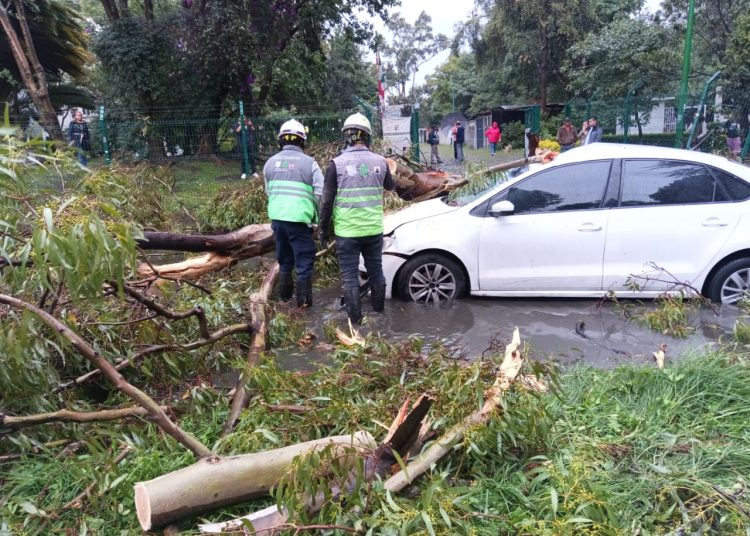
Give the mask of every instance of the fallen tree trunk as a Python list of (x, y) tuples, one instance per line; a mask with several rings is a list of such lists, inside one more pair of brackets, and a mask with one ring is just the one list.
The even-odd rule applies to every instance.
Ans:
[(236, 231), (219, 235), (190, 235), (153, 231), (144, 233), (144, 239), (137, 242), (141, 249), (195, 252), (209, 252), (205, 255), (188, 259), (180, 262), (156, 266), (149, 263), (141, 263), (137, 269), (139, 276), (161, 276), (170, 279), (196, 279), (205, 274), (229, 267), (244, 259), (255, 257), (274, 251), (275, 242), (270, 224), (257, 224), (244, 227)]
[(553, 160), (557, 154), (556, 152), (548, 151), (542, 154), (512, 161), (503, 162), (482, 170), (481, 173), (490, 173), (499, 171), (503, 171), (520, 167), (534, 163), (547, 163)]
[[(12, 429), (16, 429), (53, 422), (75, 422), (80, 423), (104, 421), (117, 420), (129, 417), (144, 417), (149, 415), (149, 411), (143, 407), (130, 407), (123, 408), (90, 412), (80, 412), (64, 409), (53, 412), (30, 415), (18, 416), (5, 415), (0, 412), (0, 427), (6, 427)], [(163, 406), (160, 408), (164, 411), (170, 410), (169, 407)]]
[(184, 234), (154, 231), (144, 231), (144, 238), (136, 241), (139, 247), (145, 250), (162, 250), (196, 252), (227, 252), (245, 248), (252, 244), (263, 244), (269, 240), (273, 246), (273, 233), (270, 224), (256, 224), (243, 227), (235, 231), (218, 235)]
[(392, 176), (396, 184), (396, 193), (403, 199), (409, 201), (421, 201), (430, 199), (449, 192), (467, 183), (467, 179), (459, 175), (452, 175), (442, 171), (415, 172), (392, 159), (386, 159)]
[(257, 453), (234, 456), (205, 458), (189, 466), (149, 481), (136, 483), (134, 487), (137, 516), (144, 531), (190, 515), (265, 495), (278, 480), (285, 475), (294, 457), (328, 445), (373, 449), (377, 445), (369, 433), (363, 431), (350, 435), (336, 436)]

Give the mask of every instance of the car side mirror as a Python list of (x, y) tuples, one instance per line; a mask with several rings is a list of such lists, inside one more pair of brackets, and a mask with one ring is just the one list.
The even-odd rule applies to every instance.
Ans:
[(489, 214), (494, 217), (514, 214), (515, 210), (514, 204), (507, 200), (503, 200), (493, 204), (490, 208)]

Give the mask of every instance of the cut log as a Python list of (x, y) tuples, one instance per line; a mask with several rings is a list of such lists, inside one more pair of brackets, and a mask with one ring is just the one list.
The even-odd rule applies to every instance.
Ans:
[(414, 172), (409, 168), (400, 164), (392, 159), (386, 159), (392, 176), (396, 184), (396, 193), (403, 199), (409, 201), (420, 201), (436, 197), (447, 193), (467, 183), (467, 179), (459, 175), (452, 175), (442, 171)]
[(361, 431), (351, 435), (335, 436), (263, 452), (234, 456), (205, 458), (189, 466), (149, 481), (136, 483), (134, 487), (137, 516), (144, 531), (167, 524), (178, 519), (223, 506), (266, 495), (274, 484), (285, 475), (295, 456), (329, 445), (370, 449), (375, 448), (376, 444), (369, 432)]

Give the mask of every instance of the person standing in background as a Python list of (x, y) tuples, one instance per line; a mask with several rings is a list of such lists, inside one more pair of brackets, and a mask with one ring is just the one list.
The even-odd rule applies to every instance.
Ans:
[(456, 139), (455, 144), (456, 162), (464, 162), (463, 146), (465, 139), (465, 131), (460, 121), (456, 121)]
[(439, 133), (437, 125), (433, 125), (428, 135), (428, 142), (431, 148), (430, 160), (430, 164), (441, 164), (442, 162), (439, 153)]
[[(243, 123), (241, 121), (237, 121), (233, 126), (237, 141), (236, 145), (241, 161), (241, 179), (245, 179), (249, 173), (251, 167), (246, 164), (243, 153), (242, 142), (242, 127)], [(250, 162), (253, 160), (255, 152), (255, 127), (252, 121), (249, 117), (245, 117), (244, 122), (246, 133), (246, 144), (248, 155), (248, 159)]]
[(79, 161), (82, 166), (87, 166), (87, 153), (90, 149), (90, 134), (88, 125), (83, 119), (83, 114), (81, 110), (76, 110), (73, 115), (73, 120), (70, 124), (68, 130), (68, 141), (70, 146), (76, 147)]
[(494, 157), (496, 153), (497, 145), (500, 141), (502, 137), (502, 132), (497, 122), (493, 122), (491, 126), (485, 132), (485, 136), (488, 142), (490, 156)]
[(559, 127), (556, 138), (561, 147), (561, 152), (565, 152), (572, 149), (578, 137), (578, 134), (574, 126), (572, 125), (570, 117), (565, 117), (561, 126)]

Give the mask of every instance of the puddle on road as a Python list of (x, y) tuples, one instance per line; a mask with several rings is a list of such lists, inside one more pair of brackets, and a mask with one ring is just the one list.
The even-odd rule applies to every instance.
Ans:
[[(407, 340), (412, 337), (423, 338), (427, 347), (439, 342), (469, 358), (479, 356), (488, 348), (493, 337), (502, 342), (508, 341), (515, 326), (519, 328), (522, 339), (530, 349), (529, 356), (539, 360), (552, 360), (564, 365), (586, 363), (599, 368), (610, 368), (623, 364), (643, 364), (651, 362), (652, 353), (663, 343), (667, 344), (668, 359), (675, 359), (682, 355), (716, 346), (720, 338), (731, 337), (735, 321), (743, 315), (736, 306), (722, 306), (718, 315), (704, 307), (692, 314), (691, 322), (695, 329), (685, 338), (677, 338), (651, 331), (644, 325), (624, 318), (622, 305), (582, 299), (514, 299), (476, 298), (457, 300), (436, 306), (387, 300), (384, 314), (372, 313), (368, 298), (363, 299), (363, 313), (368, 319), (361, 332), (379, 332), (383, 337), (393, 340)], [(332, 319), (342, 327), (346, 325), (346, 312), (338, 307), (339, 288), (331, 288), (315, 292), (316, 305), (305, 313), (311, 330), (323, 338), (323, 325)], [(308, 369), (325, 360), (326, 349), (301, 350), (296, 347), (277, 351), (279, 362), (288, 369)], [(651, 308), (652, 304), (629, 301), (630, 307)], [(576, 332), (576, 324), (585, 323), (585, 337)]]

